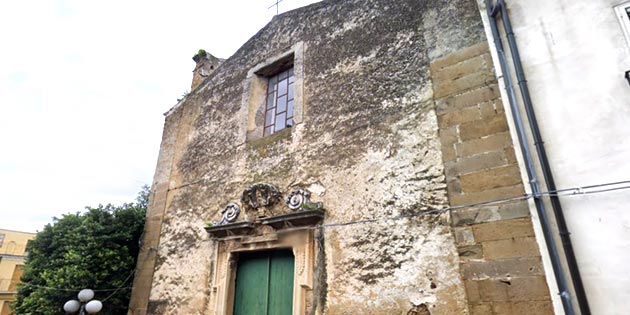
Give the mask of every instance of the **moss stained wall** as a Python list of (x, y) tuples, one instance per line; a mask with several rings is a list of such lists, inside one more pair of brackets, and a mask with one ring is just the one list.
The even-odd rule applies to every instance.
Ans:
[[(176, 126), (165, 131), (165, 138), (176, 142), (162, 145), (160, 157), (172, 157), (170, 176), (157, 176), (153, 187), (169, 187), (161, 204), (152, 202), (153, 212), (163, 211), (161, 226), (153, 273), (138, 281), (151, 283), (150, 297), (134, 289), (131, 314), (210, 314), (211, 277), (215, 244), (203, 229), (205, 221), (218, 220), (222, 208), (230, 201), (238, 201), (243, 190), (255, 182), (270, 182), (285, 192), (294, 187), (309, 188), (315, 201), (323, 201), (327, 210), (326, 223), (339, 223), (371, 218), (399, 217), (424, 210), (434, 210), (448, 205), (446, 185), (429, 65), (435, 59), (485, 40), (474, 1), (348, 0), (323, 2), (277, 16), (169, 113), (169, 119), (178, 119)], [(406, 314), (411, 311), (435, 314), (467, 314), (467, 303), (459, 271), (459, 260), (451, 229), (449, 214), (444, 214), (326, 228), (324, 234), (325, 260), (316, 266), (325, 276), (325, 290), (316, 291), (317, 314)], [(299, 41), (304, 44), (303, 68), (304, 122), (270, 137), (246, 143), (242, 126), (248, 120), (242, 107), (247, 72), (258, 63), (282, 53)], [(149, 298), (148, 309), (142, 302)]]

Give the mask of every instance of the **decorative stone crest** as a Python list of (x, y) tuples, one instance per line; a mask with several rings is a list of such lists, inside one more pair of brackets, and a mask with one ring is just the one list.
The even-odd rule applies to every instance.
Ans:
[(253, 209), (257, 209), (261, 207), (269, 207), (275, 205), (280, 200), (281, 196), (280, 192), (277, 187), (273, 185), (264, 183), (256, 183), (251, 186), (247, 189), (243, 191), (241, 201), (243, 205), (247, 205)]
[(229, 203), (222, 212), (222, 216), (221, 220), (216, 223), (216, 225), (222, 225), (235, 222), (238, 217), (240, 213), (240, 206), (235, 203)]
[(285, 201), (287, 205), (290, 209), (295, 211), (316, 210), (321, 210), (323, 207), (323, 202), (318, 202), (314, 203), (310, 201), (310, 192), (302, 189), (295, 189), (290, 193), (286, 196)]

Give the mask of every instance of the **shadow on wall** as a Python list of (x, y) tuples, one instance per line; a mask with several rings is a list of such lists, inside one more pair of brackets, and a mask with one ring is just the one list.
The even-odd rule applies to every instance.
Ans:
[(420, 304), (420, 305), (415, 306), (407, 312), (407, 315), (431, 315), (427, 305), (423, 304)]

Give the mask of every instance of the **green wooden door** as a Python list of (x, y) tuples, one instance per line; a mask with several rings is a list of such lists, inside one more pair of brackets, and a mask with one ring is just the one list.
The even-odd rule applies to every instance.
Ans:
[(240, 254), (237, 269), (237, 273), (235, 290), (234, 309), (234, 315), (246, 315), (267, 314), (260, 311), (267, 308), (267, 284), (269, 281), (269, 276), (267, 271), (269, 268), (269, 259), (261, 252), (255, 252), (253, 253), (246, 253)]
[(270, 252), (270, 263), (268, 298), (268, 310), (267, 315), (292, 315), (294, 269), (294, 257), (292, 251), (288, 250), (280, 250)]
[(276, 250), (274, 251), (267, 251), (244, 253), (240, 253), (237, 269), (233, 315), (292, 315), (294, 258), (291, 250)]

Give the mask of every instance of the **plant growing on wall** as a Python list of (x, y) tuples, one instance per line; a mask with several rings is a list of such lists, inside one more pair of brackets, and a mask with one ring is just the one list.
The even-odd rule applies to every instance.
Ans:
[(128, 305), (139, 248), (139, 242), (143, 229), (149, 192), (145, 185), (134, 203), (127, 203), (120, 206), (109, 205), (94, 207), (87, 207), (85, 213), (65, 214), (60, 218), (54, 218), (52, 224), (47, 224), (27, 246), (28, 256), (14, 308), (17, 314), (60, 314), (65, 301), (76, 298), (77, 289), (90, 288), (96, 291), (96, 298), (103, 301), (103, 310), (98, 314), (126, 314)]

